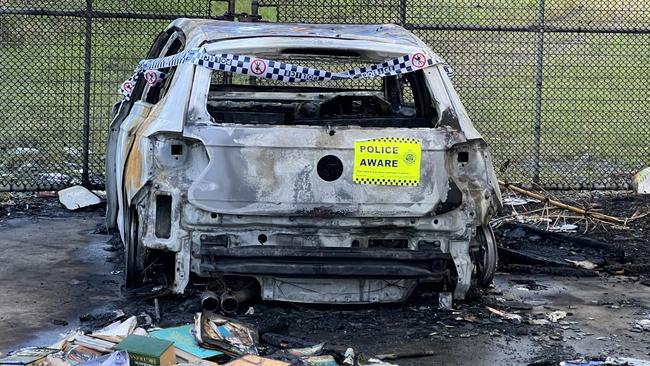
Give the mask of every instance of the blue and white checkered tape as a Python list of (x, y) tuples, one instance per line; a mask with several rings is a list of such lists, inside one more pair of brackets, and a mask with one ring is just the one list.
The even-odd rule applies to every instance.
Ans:
[(453, 78), (453, 70), (439, 58), (424, 51), (406, 55), (374, 65), (356, 68), (347, 71), (333, 72), (277, 61), (264, 59), (248, 55), (226, 54), (208, 54), (204, 48), (193, 48), (174, 55), (155, 59), (141, 60), (135, 71), (135, 75), (122, 84), (121, 91), (125, 98), (129, 97), (137, 79), (137, 75), (146, 71), (164, 69), (188, 63), (214, 70), (242, 74), (285, 82), (308, 82), (368, 78), (392, 76), (416, 71), (443, 62), (445, 70), (449, 76)]

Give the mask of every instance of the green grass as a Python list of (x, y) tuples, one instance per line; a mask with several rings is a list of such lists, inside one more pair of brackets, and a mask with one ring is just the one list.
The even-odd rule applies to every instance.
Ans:
[[(545, 37), (544, 75), (541, 132), (541, 177), (543, 182), (584, 183), (620, 181), (630, 172), (650, 162), (650, 91), (650, 35), (547, 33)], [(0, 144), (0, 187), (10, 185), (31, 185), (40, 173), (63, 173), (75, 180), (80, 179), (83, 110), (84, 24), (81, 18), (55, 18), (0, 15)], [(535, 34), (523, 32), (441, 31), (415, 31), (418, 35), (453, 66), (457, 76), (455, 82), (471, 117), (490, 144), (497, 166), (509, 159), (508, 179), (531, 182), (535, 111)], [(120, 98), (116, 90), (149, 47), (155, 36), (169, 22), (164, 20), (96, 19), (93, 24), (90, 162), (92, 177), (101, 184), (109, 108)], [(413, 24), (510, 25), (529, 25), (537, 19), (537, 0), (508, 1), (504, 0), (453, 0), (447, 1), (409, 0), (406, 21)], [(321, 0), (318, 7), (313, 0), (264, 0), (260, 13), (267, 20), (308, 22), (383, 23), (399, 22), (397, 1), (387, 0), (366, 1), (352, 0)], [(546, 22), (556, 26), (590, 25), (595, 26), (642, 27), (649, 14), (640, 3), (618, 0), (595, 1), (567, 0), (546, 0)], [(94, 0), (95, 10), (178, 13), (191, 15), (207, 14), (207, 1), (164, 1), (165, 8), (161, 9), (159, 0)], [(29, 5), (51, 9), (77, 10), (85, 7), (85, 0), (50, 1), (36, 0)], [(213, 17), (224, 13), (227, 4), (213, 0), (209, 9)], [(15, 147), (36, 148), (40, 153), (15, 155)], [(237, 0), (238, 11), (250, 12), (250, 0)], [(25, 1), (9, 0), (2, 5), (19, 5)]]

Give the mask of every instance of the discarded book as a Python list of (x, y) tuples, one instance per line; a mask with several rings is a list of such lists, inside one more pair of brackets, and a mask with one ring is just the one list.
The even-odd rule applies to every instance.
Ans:
[(195, 336), (200, 346), (220, 350), (229, 355), (236, 356), (247, 354), (258, 354), (256, 346), (258, 339), (258, 333), (252, 326), (209, 312), (197, 313), (195, 317)]
[(176, 354), (173, 342), (156, 338), (136, 335), (130, 335), (115, 347), (118, 350), (124, 350), (128, 352), (131, 366), (169, 366), (176, 364)]

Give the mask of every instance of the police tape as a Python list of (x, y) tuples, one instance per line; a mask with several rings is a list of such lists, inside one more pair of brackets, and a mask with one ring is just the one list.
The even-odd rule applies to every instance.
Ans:
[[(165, 69), (189, 63), (217, 71), (229, 72), (287, 82), (300, 82), (331, 81), (351, 79), (384, 77), (413, 72), (437, 64), (443, 64), (446, 72), (452, 77), (454, 71), (439, 58), (424, 51), (409, 54), (377, 64), (368, 66), (355, 68), (347, 71), (334, 72), (246, 55), (228, 54), (208, 54), (204, 48), (193, 48), (174, 55), (160, 58), (141, 60), (134, 75), (122, 84), (121, 91), (125, 98), (129, 98), (139, 75), (151, 70)], [(159, 77), (165, 73), (159, 72)]]

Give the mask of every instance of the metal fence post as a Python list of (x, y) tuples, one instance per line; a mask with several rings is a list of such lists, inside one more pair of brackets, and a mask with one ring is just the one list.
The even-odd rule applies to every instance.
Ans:
[(534, 135), (533, 158), (533, 183), (540, 184), (540, 156), (541, 134), (543, 79), (544, 45), (545, 17), (545, 0), (539, 0), (538, 18), (536, 27), (536, 49), (535, 53), (536, 63), (536, 84), (535, 107)]
[(91, 61), (92, 33), (93, 7), (92, 0), (86, 0), (85, 25), (85, 62), (84, 77), (83, 112), (83, 157), (82, 180), (82, 185), (86, 187), (90, 187), (89, 170), (89, 156), (90, 134), (90, 103), (91, 81)]
[(403, 27), (406, 25), (407, 15), (406, 17), (407, 11), (407, 0), (399, 0), (398, 5), (399, 21), (399, 25)]
[(259, 16), (259, 9), (260, 5), (258, 0), (252, 0), (251, 7), (251, 14), (254, 18), (255, 17)]
[(236, 5), (235, 0), (229, 0), (228, 3), (228, 12), (230, 15), (234, 15), (236, 12)]

